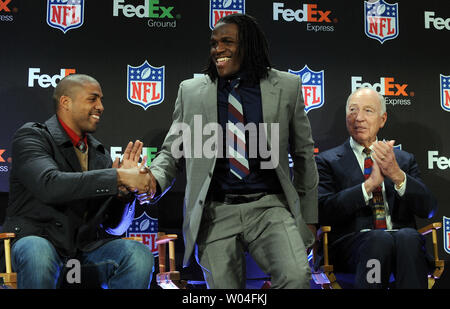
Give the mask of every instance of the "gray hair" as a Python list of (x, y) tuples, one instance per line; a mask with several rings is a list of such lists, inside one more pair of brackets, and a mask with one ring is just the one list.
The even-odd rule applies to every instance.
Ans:
[(346, 110), (348, 110), (348, 107), (350, 99), (356, 93), (365, 89), (369, 89), (376, 93), (378, 97), (380, 104), (381, 108), (381, 112), (380, 115), (384, 115), (382, 114), (386, 113), (386, 101), (383, 95), (382, 95), (373, 89), (368, 87), (361, 87), (363, 88), (359, 88), (354, 91), (348, 96), (346, 104)]

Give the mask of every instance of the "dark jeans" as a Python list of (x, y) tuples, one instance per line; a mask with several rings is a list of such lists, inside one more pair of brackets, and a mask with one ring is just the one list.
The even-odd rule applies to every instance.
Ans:
[[(136, 241), (121, 239), (116, 239), (105, 244), (93, 251), (81, 254), (78, 260), (83, 268), (96, 275), (95, 282), (99, 283), (101, 287), (106, 288), (145, 289), (149, 288), (153, 272), (154, 260), (152, 253), (145, 245)], [(60, 257), (51, 243), (45, 238), (34, 236), (27, 236), (16, 241), (12, 247), (12, 267), (17, 274), (18, 288), (33, 289), (53, 289), (59, 287), (61, 282), (67, 278), (60, 278), (64, 266), (67, 262)], [(86, 279), (81, 275), (81, 284)]]

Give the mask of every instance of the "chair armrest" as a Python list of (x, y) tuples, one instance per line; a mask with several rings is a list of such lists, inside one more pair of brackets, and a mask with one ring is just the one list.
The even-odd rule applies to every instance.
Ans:
[(432, 236), (432, 242), (434, 259), (434, 263), (435, 269), (432, 275), (435, 279), (440, 278), (440, 277), (443, 272), (445, 263), (444, 262), (444, 261), (439, 259), (438, 252), (437, 234), (437, 230), (441, 228), (443, 223), (439, 222), (435, 222), (428, 225), (422, 228), (418, 229), (418, 232), (422, 234), (423, 235), (425, 235), (431, 232)]
[(434, 222), (436, 223), (432, 223), (422, 228), (418, 229), (418, 232), (423, 235), (425, 235), (433, 231), (434, 230), (440, 229), (442, 227), (442, 223), (440, 222)]
[[(331, 230), (331, 226), (321, 226), (319, 230), (317, 232), (317, 239), (321, 240), (323, 245), (324, 269), (327, 268), (329, 268), (330, 264), (329, 266), (328, 246), (328, 234)], [(332, 265), (331, 267), (331, 272), (332, 270)]]
[(13, 238), (15, 238), (15, 234), (13, 233), (0, 233), (0, 239), (4, 240), (5, 261), (6, 267), (6, 272), (7, 274), (11, 274), (12, 273), (11, 260), (11, 253), (10, 240)]
[(175, 240), (179, 237), (175, 234), (168, 234), (166, 235), (161, 235), (163, 236), (158, 235), (158, 237), (155, 242), (158, 246), (159, 245), (172, 241), (170, 240)]
[(318, 229), (317, 234), (317, 239), (321, 239), (325, 233), (329, 233), (331, 230), (331, 226), (322, 226)]
[(15, 238), (15, 233), (0, 233), (0, 239), (10, 239)]

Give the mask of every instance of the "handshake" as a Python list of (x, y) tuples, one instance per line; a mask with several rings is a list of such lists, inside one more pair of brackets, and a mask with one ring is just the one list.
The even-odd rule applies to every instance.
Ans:
[(117, 169), (118, 185), (119, 187), (124, 186), (128, 191), (133, 192), (140, 194), (147, 193), (152, 199), (156, 191), (156, 181), (154, 177), (149, 168), (144, 165), (145, 161), (143, 159), (143, 165), (130, 168), (124, 168), (122, 167)]
[(111, 166), (117, 170), (117, 183), (120, 191), (122, 192), (126, 191), (135, 193), (137, 196), (141, 204), (150, 201), (154, 196), (157, 189), (156, 180), (150, 170), (146, 165), (147, 157), (145, 156), (140, 164), (138, 163), (143, 146), (143, 143), (138, 140), (135, 143), (129, 142), (124, 153), (122, 161), (120, 161), (118, 157)]

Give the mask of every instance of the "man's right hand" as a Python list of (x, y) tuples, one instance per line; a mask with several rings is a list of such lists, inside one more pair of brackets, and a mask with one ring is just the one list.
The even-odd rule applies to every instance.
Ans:
[(127, 168), (121, 167), (117, 169), (118, 186), (125, 186), (129, 191), (135, 192), (139, 194), (146, 193), (153, 197), (156, 192), (156, 181), (154, 177), (151, 173), (148, 168), (145, 167), (146, 161), (147, 160), (143, 160), (140, 166), (136, 166), (132, 168)]
[(369, 177), (364, 183), (364, 185), (365, 189), (368, 194), (372, 192), (384, 181), (384, 177), (378, 165), (374, 159), (373, 162), (372, 171)]

